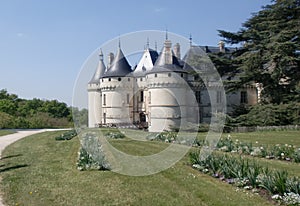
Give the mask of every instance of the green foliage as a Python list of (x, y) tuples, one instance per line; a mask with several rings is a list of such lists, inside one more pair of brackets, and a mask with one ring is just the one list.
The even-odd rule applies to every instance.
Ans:
[(236, 108), (227, 120), (227, 124), (230, 126), (269, 126), (292, 125), (300, 125), (300, 103), (292, 102), (288, 104), (278, 104), (280, 105), (272, 104), (268, 104), (260, 105), (260, 104), (249, 107), (243, 107), (241, 106)]
[(296, 194), (300, 194), (299, 192), (300, 184), (298, 177), (289, 177), (287, 170), (269, 170), (269, 168), (260, 164), (254, 160), (250, 161), (241, 157), (235, 157), (231, 155), (223, 155), (215, 153), (211, 154), (208, 158), (203, 158), (199, 157), (200, 151), (190, 152), (190, 162), (192, 163), (193, 167), (202, 172), (207, 173), (215, 177), (225, 181), (231, 184), (235, 184), (240, 187), (249, 188), (261, 188), (265, 189), (271, 193), (269, 194), (276, 194), (283, 195), (288, 192), (292, 192)]
[[(233, 53), (233, 58), (228, 59), (229, 63), (222, 61), (213, 61), (218, 65), (222, 64), (226, 67), (225, 71), (229, 76), (233, 73), (230, 71), (235, 71), (234, 76), (238, 76), (239, 80), (228, 82), (228, 86), (234, 89), (238, 88), (246, 84), (255, 82), (263, 85), (262, 98), (264, 102), (277, 103), (286, 103), (291, 101), (300, 102), (300, 75), (299, 71), (300, 61), (300, 56), (298, 52), (300, 47), (300, 27), (299, 22), (300, 4), (299, 0), (276, 0), (273, 4), (265, 6), (262, 10), (255, 14), (243, 24), (243, 28), (234, 33), (220, 30), (220, 36), (223, 37), (225, 42), (232, 44), (243, 44), (242, 48)], [(218, 58), (222, 60), (222, 56)]]
[(74, 138), (76, 135), (77, 137), (77, 133), (75, 129), (68, 131), (60, 135), (55, 137), (55, 140), (59, 141), (62, 140), (70, 140)]
[(0, 90), (0, 128), (43, 128), (66, 127), (70, 127), (72, 119), (71, 117), (71, 109), (67, 107), (65, 103), (58, 102), (57, 100), (41, 100), (35, 98), (31, 100), (20, 99), (17, 95), (13, 94), (9, 94), (6, 90)]
[(115, 139), (121, 139), (126, 137), (124, 134), (118, 131), (114, 132), (109, 132), (105, 133), (105, 137)]

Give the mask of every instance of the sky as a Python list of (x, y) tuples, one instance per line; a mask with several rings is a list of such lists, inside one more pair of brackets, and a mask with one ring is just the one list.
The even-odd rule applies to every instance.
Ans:
[[(128, 33), (146, 30), (158, 30), (163, 31), (167, 30), (172, 33), (188, 38), (191, 33), (194, 44), (216, 46), (220, 39), (217, 30), (238, 31), (244, 22), (251, 17), (252, 13), (258, 12), (262, 6), (270, 4), (270, 0), (211, 0), (207, 1), (201, 0), (169, 1), (171, 0), (140, 1), (136, 0), (132, 1), (70, 0), (0, 0), (0, 89), (5, 89), (10, 93), (16, 94), (21, 98), (29, 99), (36, 98), (62, 101), (71, 106), (74, 87), (84, 64), (90, 55), (102, 46), (113, 39), (121, 38)], [(91, 64), (89, 71), (91, 76), (97, 65)], [(154, 47), (154, 41), (150, 39), (150, 46)]]

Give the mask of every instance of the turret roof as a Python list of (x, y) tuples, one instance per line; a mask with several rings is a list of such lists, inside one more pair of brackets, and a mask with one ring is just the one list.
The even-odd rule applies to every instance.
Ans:
[(103, 77), (123, 77), (127, 75), (132, 72), (131, 66), (130, 66), (121, 49), (122, 48), (119, 48), (115, 57), (111, 65), (104, 74)]
[(158, 57), (153, 68), (153, 69), (146, 73), (152, 73), (169, 72), (185, 72), (182, 68), (179, 61), (175, 55), (173, 51), (172, 52), (172, 64), (167, 63), (166, 60), (166, 48), (164, 47), (162, 51)]
[(100, 49), (99, 58), (99, 62), (96, 70), (92, 78), (89, 83), (90, 84), (92, 84), (99, 83), (100, 79), (100, 77), (101, 79), (106, 69), (105, 65), (103, 61), (103, 55), (101, 50)]

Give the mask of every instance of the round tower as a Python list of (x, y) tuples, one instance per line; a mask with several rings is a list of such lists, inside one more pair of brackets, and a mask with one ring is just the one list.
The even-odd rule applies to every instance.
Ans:
[(102, 122), (101, 123), (102, 115), (101, 100), (100, 79), (104, 73), (106, 68), (103, 61), (103, 54), (101, 50), (100, 49), (99, 58), (99, 62), (96, 70), (92, 78), (88, 84), (88, 89), (87, 87), (88, 93), (88, 127), (92, 128), (95, 127), (99, 127), (99, 126)]
[(133, 78), (130, 73), (132, 72), (131, 68), (120, 47), (116, 55), (113, 60), (110, 67), (106, 71), (101, 79), (101, 86), (100, 84), (102, 95), (102, 122), (103, 124), (119, 126), (126, 125), (131, 123), (132, 115), (133, 103), (132, 99), (133, 95)]
[(173, 128), (179, 128), (185, 124), (187, 116), (186, 111), (186, 107), (187, 95), (191, 94), (188, 91), (188, 86), (185, 80), (186, 78), (186, 71), (183, 70), (178, 60), (174, 54), (171, 48), (171, 41), (166, 40), (163, 49), (156, 62), (152, 70), (148, 72), (146, 76), (149, 95), (149, 132), (160, 132), (165, 130), (169, 130)]

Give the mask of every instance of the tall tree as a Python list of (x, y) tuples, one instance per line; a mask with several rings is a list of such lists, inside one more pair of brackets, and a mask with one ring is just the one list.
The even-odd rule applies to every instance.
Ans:
[[(263, 87), (262, 96), (264, 101), (277, 104), (292, 101), (300, 101), (300, 0), (275, 0), (269, 5), (265, 6), (262, 10), (255, 14), (243, 24), (242, 28), (237, 32), (230, 32), (219, 30), (220, 36), (223, 37), (225, 42), (232, 44), (243, 44), (242, 48), (235, 52), (231, 64), (236, 67), (234, 74), (238, 76), (234, 81), (229, 82), (230, 88), (236, 88), (248, 83), (261, 83)], [(232, 69), (228, 69), (231, 73), (232, 76)]]

